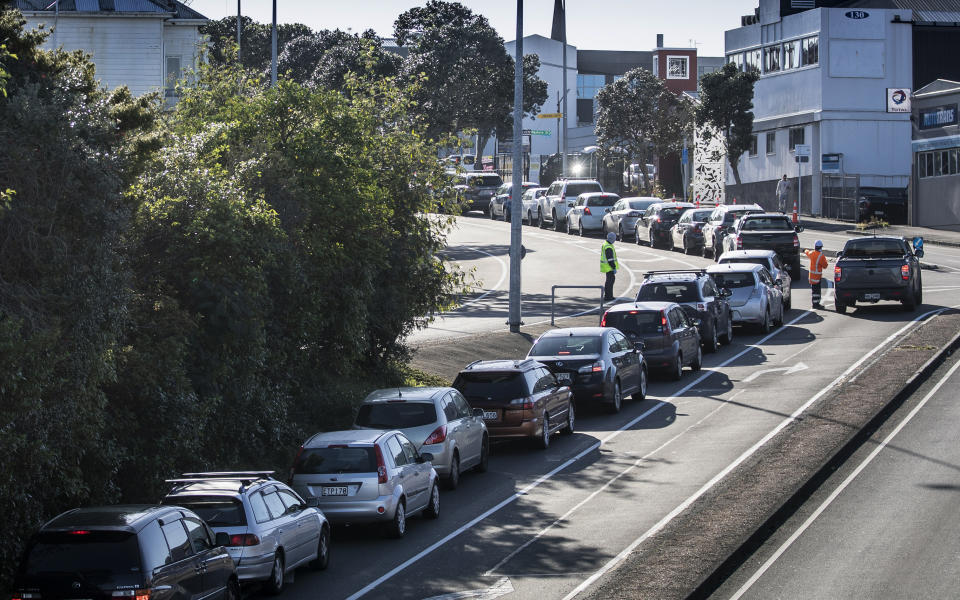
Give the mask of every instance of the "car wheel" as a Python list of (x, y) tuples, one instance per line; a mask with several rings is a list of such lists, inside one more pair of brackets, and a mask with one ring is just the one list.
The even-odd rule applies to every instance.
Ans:
[(226, 600), (241, 600), (241, 596), (240, 585), (238, 581), (234, 579), (232, 579), (228, 582), (225, 597)]
[(779, 310), (778, 316), (774, 321), (774, 326), (779, 327), (783, 325), (784, 317), (784, 308), (782, 302)]
[(622, 225), (618, 227), (618, 240), (622, 242), (624, 241), (624, 234), (623, 230)]
[(274, 558), (273, 565), (271, 573), (264, 587), (266, 593), (270, 595), (277, 595), (281, 593), (285, 584), (284, 577), (284, 561), (282, 553), (276, 552)]
[(491, 205), (488, 209), (487, 211), (488, 215), (491, 220), (495, 220), (496, 216), (494, 212), (493, 206)]
[(530, 227), (531, 226), (535, 225), (532, 215), (532, 211), (528, 211), (527, 216), (527, 223)]
[(710, 258), (712, 254), (712, 249), (708, 249), (706, 243), (706, 241), (701, 249), (701, 256), (704, 258)]
[(765, 312), (763, 321), (760, 326), (760, 331), (764, 334), (769, 334), (772, 328), (771, 325), (771, 318), (769, 312), (769, 308)]
[(644, 400), (646, 396), (647, 386), (647, 373), (645, 368), (641, 367), (639, 377), (639, 384), (638, 389), (632, 396), (633, 401), (640, 401)]
[(571, 219), (568, 217), (566, 221), (565, 228), (564, 228), (566, 232), (567, 235), (573, 235), (573, 231), (571, 225)]
[(541, 229), (545, 229), (546, 225), (542, 214), (542, 211), (538, 209), (537, 218), (537, 227)]
[(915, 303), (918, 305), (922, 305), (923, 301), (922, 280), (918, 279), (917, 291), (915, 295)]
[(800, 280), (802, 273), (801, 263), (798, 257), (794, 262), (791, 269), (791, 279), (796, 280)]
[(841, 314), (845, 314), (847, 310), (847, 305), (837, 300), (835, 300), (835, 309), (837, 313)]
[(719, 259), (723, 252), (723, 250), (722, 245), (718, 245), (714, 247), (713, 254), (713, 258), (715, 262), (719, 262)]
[(578, 223), (578, 234), (580, 237), (584, 237), (585, 233), (584, 234), (584, 229), (582, 223), (582, 218)]
[(911, 293), (907, 297), (902, 300), (903, 305), (903, 309), (908, 312), (912, 312), (916, 310), (916, 299), (915, 294)]
[(480, 460), (476, 468), (478, 472), (487, 472), (489, 467), (489, 440), (486, 434), (484, 435), (482, 440), (481, 449)]
[(788, 311), (792, 309), (792, 292), (786, 299), (784, 305), (784, 311)]
[(541, 449), (545, 450), (549, 448), (551, 439), (550, 425), (549, 418), (549, 414), (545, 412), (543, 415), (542, 434), (537, 440), (536, 445)]
[(320, 536), (318, 542), (317, 558), (310, 563), (311, 568), (318, 570), (322, 570), (326, 569), (329, 563), (330, 545), (330, 532), (328, 527), (325, 526), (321, 528)]
[(635, 229), (635, 242), (638, 246), (642, 246), (643, 242), (639, 232), (639, 228)]
[(393, 518), (386, 528), (388, 536), (395, 538), (401, 538), (405, 535), (406, 529), (406, 521), (405, 506), (402, 499), (398, 504)]
[(722, 335), (721, 341), (724, 345), (728, 345), (732, 343), (733, 337), (733, 330), (732, 317), (728, 312), (727, 321), (727, 325), (726, 330), (723, 336)]
[(615, 380), (611, 402), (607, 404), (608, 412), (614, 414), (619, 413), (622, 407), (622, 397), (621, 388), (619, 380)]
[(435, 482), (431, 489), (429, 500), (423, 515), (430, 519), (437, 519), (440, 515), (440, 498), (438, 486)]
[(681, 380), (682, 374), (683, 362), (682, 353), (678, 352), (675, 361), (673, 368), (670, 374), (670, 378), (675, 381)]
[(460, 463), (459, 456), (456, 450), (455, 450), (451, 459), (450, 468), (450, 472), (445, 481), (446, 489), (453, 490), (459, 486), (460, 472)]
[(571, 398), (568, 405), (568, 412), (567, 425), (560, 431), (563, 433), (569, 435), (573, 434), (575, 430), (575, 410), (574, 403)]
[(553, 224), (554, 230), (559, 232), (561, 229), (561, 224), (559, 220), (555, 211), (553, 211), (552, 214)]
[(704, 347), (708, 353), (713, 353), (717, 351), (719, 346), (718, 334), (717, 332), (718, 324), (716, 320), (712, 321), (712, 325), (709, 338), (704, 341)]
[(504, 213), (504, 221), (508, 223), (511, 221), (511, 215), (509, 210), (505, 210)]
[(650, 247), (652, 248), (656, 248), (656, 241), (655, 236), (652, 230), (650, 230), (648, 234), (649, 239), (648, 242)]

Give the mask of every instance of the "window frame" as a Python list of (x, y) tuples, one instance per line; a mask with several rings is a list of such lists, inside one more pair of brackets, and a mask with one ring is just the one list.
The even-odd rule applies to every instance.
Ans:
[[(790, 152), (795, 152), (796, 145), (801, 145), (805, 144), (805, 126), (801, 126), (797, 127), (791, 127), (788, 131), (788, 143)], [(799, 141), (796, 140), (796, 134), (799, 131)]]
[(755, 158), (759, 155), (758, 140), (759, 136), (756, 134), (752, 134), (750, 140), (750, 145), (747, 152), (751, 158)]
[(772, 131), (770, 132), (766, 132), (765, 139), (765, 151), (766, 155), (776, 155), (776, 131)]
[[(681, 80), (690, 80), (690, 57), (685, 55), (666, 55), (666, 79)], [(675, 60), (683, 63), (683, 76), (675, 76), (671, 74), (671, 62)]]

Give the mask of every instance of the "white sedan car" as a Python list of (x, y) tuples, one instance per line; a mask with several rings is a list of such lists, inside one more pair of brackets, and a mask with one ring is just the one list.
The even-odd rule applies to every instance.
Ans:
[(572, 234), (576, 231), (581, 237), (588, 231), (602, 231), (605, 215), (611, 211), (614, 206), (620, 199), (618, 195), (606, 192), (590, 192), (579, 195), (575, 203), (569, 210), (567, 214), (567, 233)]
[(545, 195), (548, 189), (547, 187), (534, 187), (526, 189), (522, 197), (523, 221), (530, 225), (535, 225), (534, 216), (539, 206), (539, 199)]

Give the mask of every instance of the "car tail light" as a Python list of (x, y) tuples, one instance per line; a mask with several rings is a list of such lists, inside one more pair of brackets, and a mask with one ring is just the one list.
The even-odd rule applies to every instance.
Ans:
[[(151, 589), (128, 589), (126, 590), (116, 590), (112, 592), (111, 597), (116, 598), (128, 598), (132, 600), (148, 600), (151, 596)], [(35, 596), (39, 598), (39, 595)]]
[(605, 368), (605, 364), (603, 360), (598, 360), (592, 364), (581, 367), (578, 370), (579, 373), (596, 373), (603, 372)]
[(230, 535), (230, 540), (228, 546), (238, 547), (259, 545), (261, 541), (257, 535), (248, 533), (246, 534), (234, 534)]
[(534, 403), (528, 398), (517, 398), (510, 401), (511, 407), (518, 408), (526, 410), (532, 410), (534, 407)]
[(905, 264), (901, 266), (901, 276), (902, 280), (909, 280), (910, 276), (910, 266)]
[(738, 250), (742, 250), (743, 248), (743, 242), (742, 235), (738, 234), (736, 238), (736, 249)]
[(386, 484), (388, 480), (387, 475), (386, 467), (382, 451), (379, 445), (375, 444), (375, 451), (377, 462), (378, 484)]
[(834, 276), (835, 282), (839, 282), (841, 280), (842, 272), (842, 268), (839, 266), (835, 266), (834, 272)]
[(287, 484), (292, 486), (294, 474), (301, 457), (304, 451), (302, 444), (298, 450), (290, 470)]
[(432, 432), (426, 439), (422, 445), (428, 445), (441, 443), (446, 440), (447, 430), (446, 425), (441, 425)]
[(87, 535), (91, 533), (89, 530), (75, 530), (67, 532), (72, 535)]
[(591, 211), (589, 207), (584, 207), (584, 214), (587, 215), (592, 215)]
[(601, 320), (601, 324), (600, 322), (601, 327), (606, 327), (606, 322), (608, 314), (608, 312), (605, 312)]
[(793, 246), (796, 250), (797, 247), (798, 249), (800, 244), (798, 236), (794, 233), (793, 240)]

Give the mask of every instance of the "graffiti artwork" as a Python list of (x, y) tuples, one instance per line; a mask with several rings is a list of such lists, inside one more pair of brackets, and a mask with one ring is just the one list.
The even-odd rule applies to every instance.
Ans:
[(725, 204), (725, 150), (719, 133), (713, 136), (709, 143), (703, 140), (698, 131), (695, 135), (693, 181), (692, 180), (693, 197), (703, 203)]

